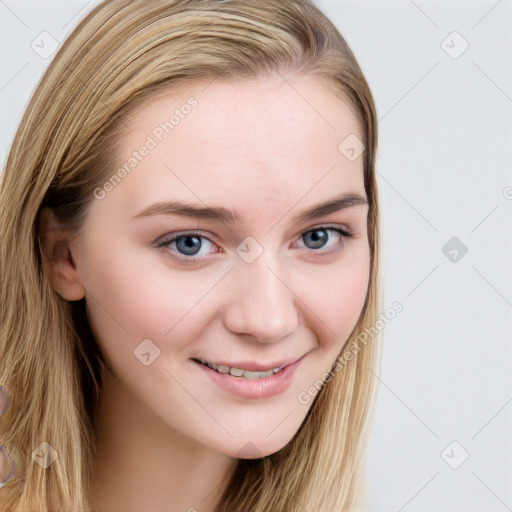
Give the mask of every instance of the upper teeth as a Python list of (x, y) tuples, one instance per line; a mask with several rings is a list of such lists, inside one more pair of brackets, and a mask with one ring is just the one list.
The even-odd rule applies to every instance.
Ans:
[(220, 373), (225, 374), (229, 374), (236, 377), (243, 377), (251, 379), (262, 378), (268, 377), (282, 370), (286, 365), (277, 368), (262, 372), (255, 372), (233, 367), (229, 367), (224, 365), (216, 365), (212, 363), (206, 362), (202, 362), (214, 370)]

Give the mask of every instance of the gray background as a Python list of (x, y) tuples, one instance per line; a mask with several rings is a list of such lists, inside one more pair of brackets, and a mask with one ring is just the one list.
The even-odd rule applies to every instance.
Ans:
[[(382, 217), (382, 241), (385, 309), (398, 300), (405, 308), (383, 329), (383, 365), (380, 373), (374, 373), (380, 388), (367, 457), (370, 511), (512, 511), (512, 264), (512, 165), (512, 0), (451, 1), (389, 0), (358, 1), (320, 0), (316, 3), (330, 16), (355, 53), (375, 97), (379, 121), (378, 179)], [(40, 54), (51, 48), (52, 37), (58, 43), (98, 1), (39, 1), (0, 0), (0, 112), (1, 116), (0, 151), (3, 161), (22, 111), (51, 57)]]

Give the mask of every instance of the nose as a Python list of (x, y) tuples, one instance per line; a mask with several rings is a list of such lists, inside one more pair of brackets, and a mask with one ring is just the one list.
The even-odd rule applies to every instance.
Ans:
[(277, 342), (293, 332), (298, 327), (299, 319), (296, 305), (298, 300), (278, 271), (274, 270), (277, 266), (274, 264), (269, 266), (270, 258), (265, 258), (265, 252), (250, 264), (240, 260), (231, 273), (230, 280), (229, 302), (225, 311), (224, 322), (226, 328), (235, 334), (248, 336), (262, 343), (270, 343)]

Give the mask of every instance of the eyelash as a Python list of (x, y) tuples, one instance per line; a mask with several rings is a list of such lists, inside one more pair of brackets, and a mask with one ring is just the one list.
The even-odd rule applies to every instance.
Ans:
[[(319, 225), (301, 233), (300, 238), (309, 233), (316, 231), (335, 231), (341, 235), (342, 240), (335, 248), (325, 252), (321, 252), (321, 248), (317, 250), (313, 249), (308, 249), (314, 253), (318, 253), (319, 258), (320, 257), (328, 256), (340, 249), (345, 244), (345, 240), (348, 239), (353, 238), (353, 233), (338, 226), (326, 225)], [(164, 248), (180, 239), (194, 237), (207, 240), (213, 244), (213, 242), (207, 237), (198, 232), (190, 231), (192, 232), (185, 232), (165, 238), (157, 243), (156, 248)], [(204, 257), (188, 257), (180, 253), (181, 256), (172, 255), (172, 257), (186, 264), (194, 264), (204, 259)]]

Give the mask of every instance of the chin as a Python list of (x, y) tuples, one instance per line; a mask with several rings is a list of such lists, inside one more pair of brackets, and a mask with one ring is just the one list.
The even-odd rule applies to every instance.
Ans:
[(262, 433), (261, 436), (252, 436), (246, 440), (242, 440), (232, 441), (227, 444), (213, 446), (209, 445), (209, 448), (228, 457), (239, 459), (246, 459), (251, 460), (262, 458), (276, 453), (285, 447), (291, 440), (293, 436), (285, 439), (281, 438), (270, 440), (265, 438), (267, 434)]

